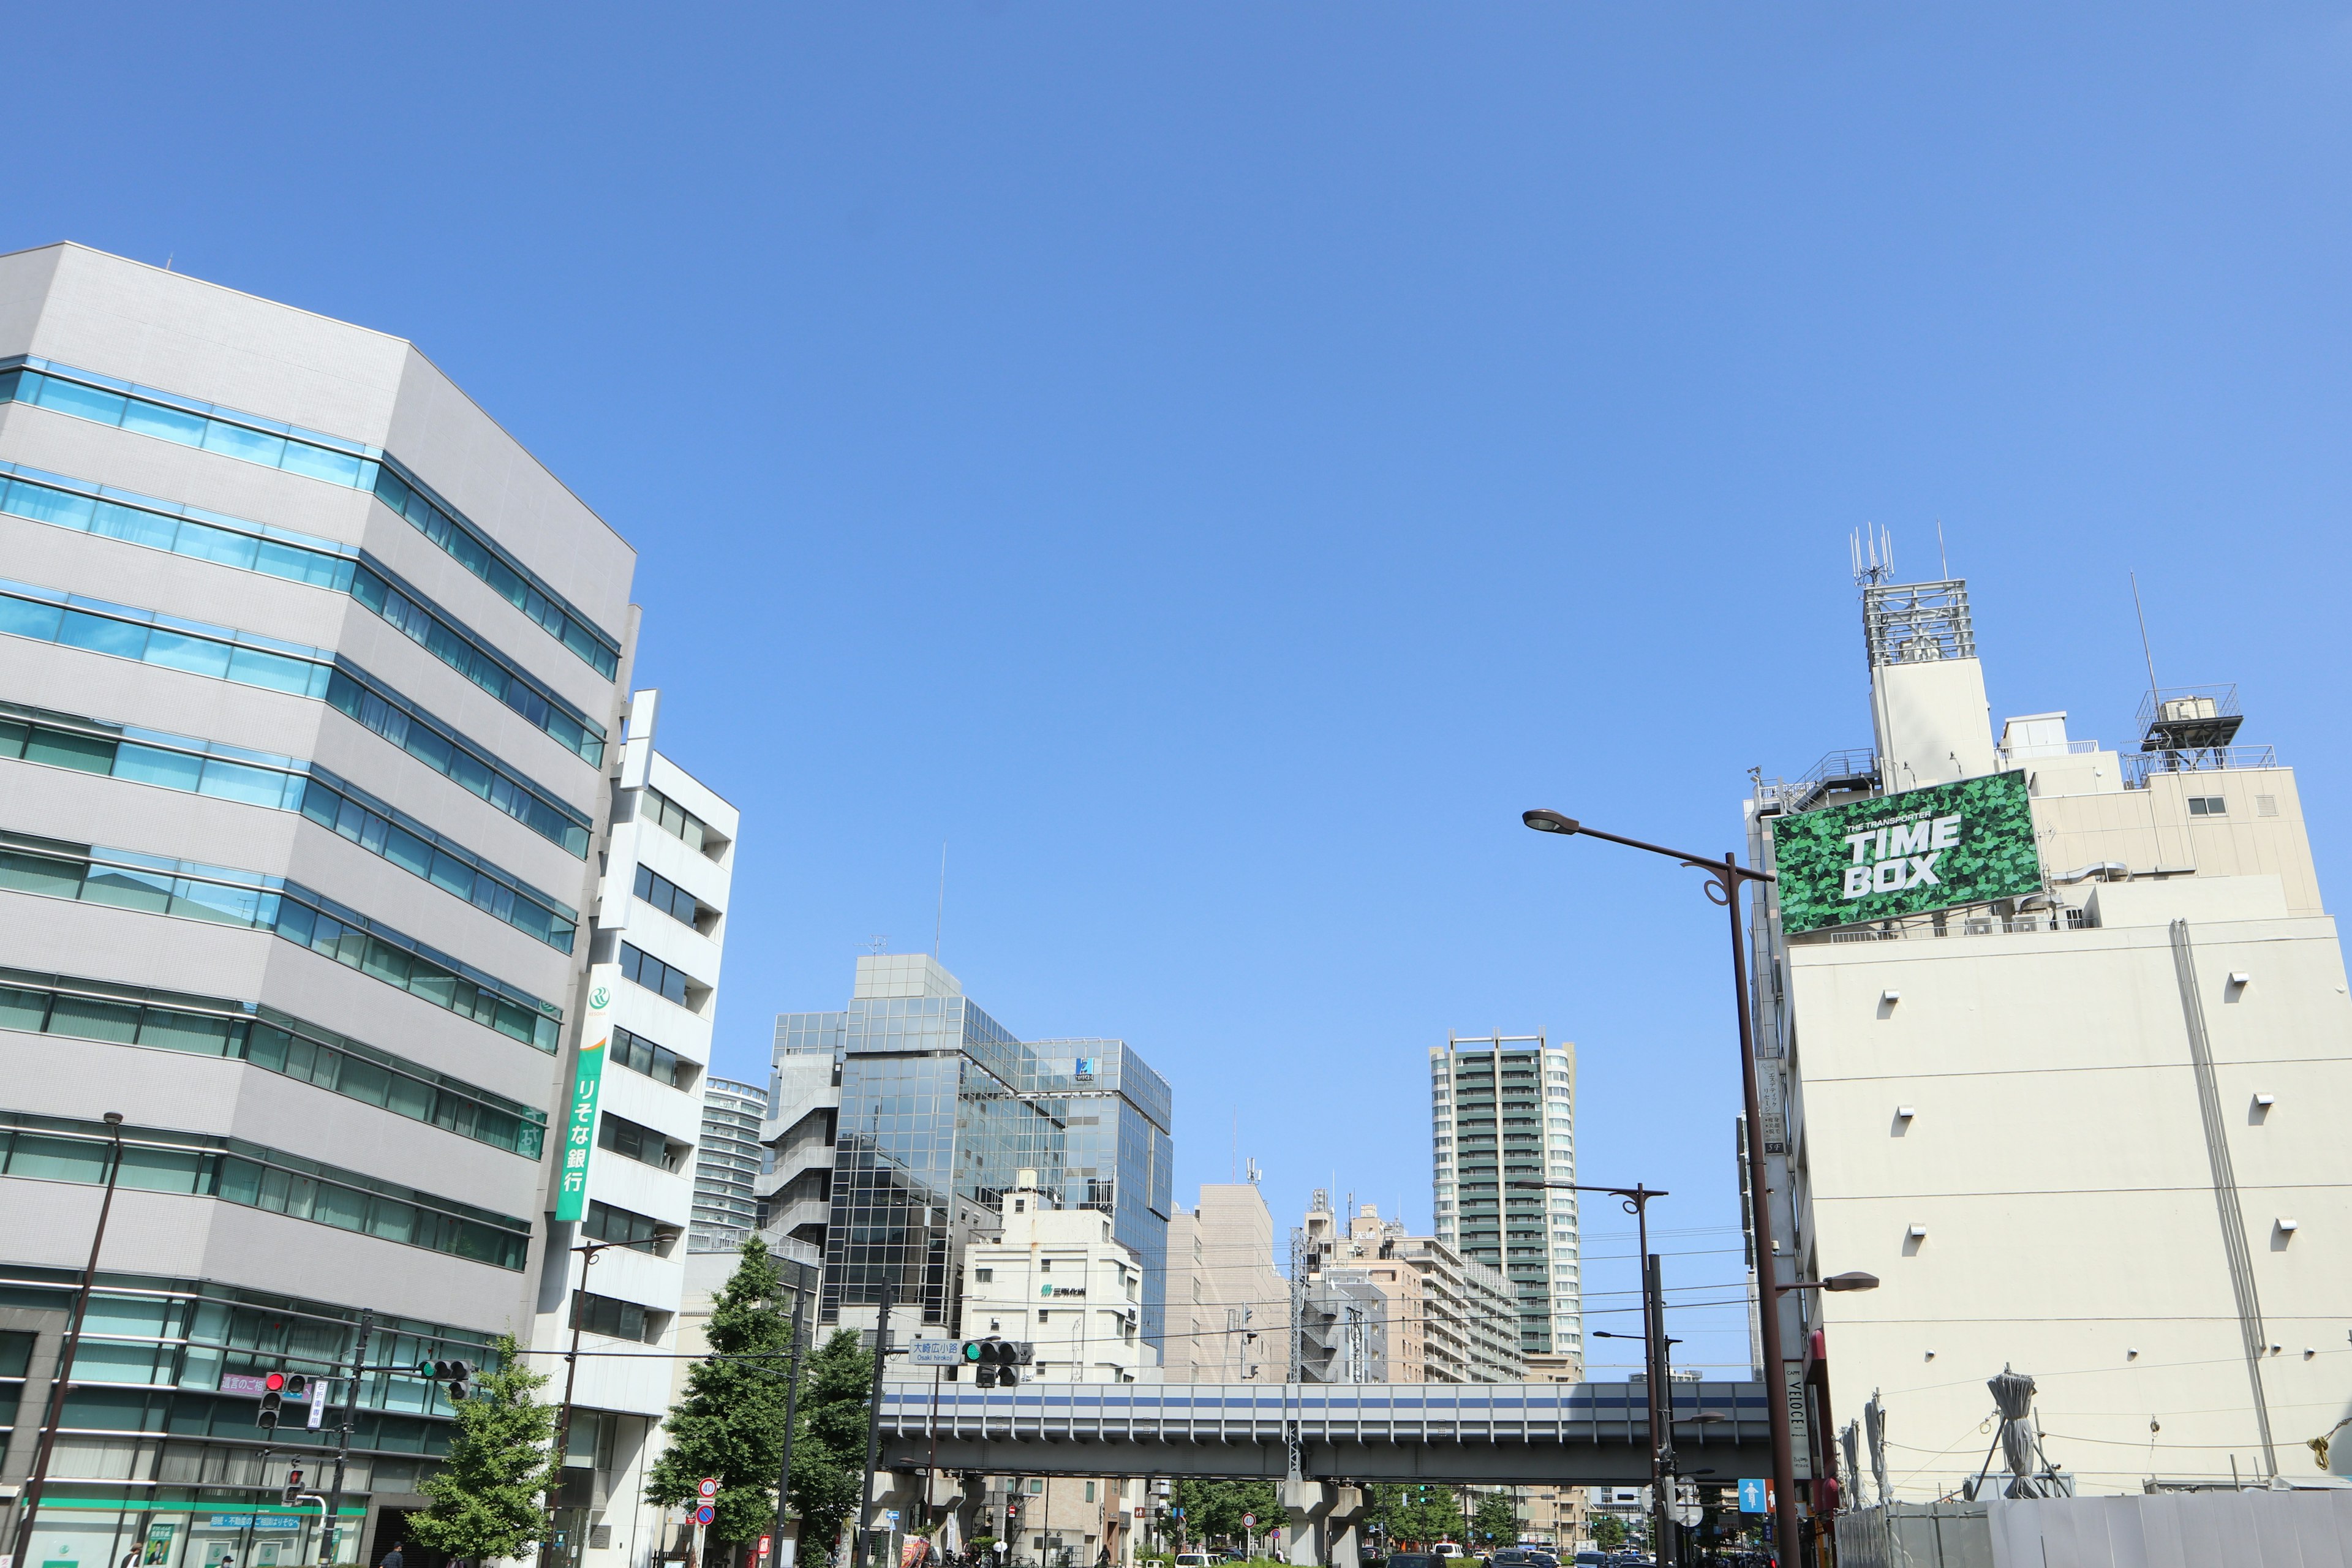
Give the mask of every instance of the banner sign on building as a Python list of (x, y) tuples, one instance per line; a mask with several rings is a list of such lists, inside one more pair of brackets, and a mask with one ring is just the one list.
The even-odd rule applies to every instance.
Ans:
[(556, 1220), (577, 1222), (585, 1216), (587, 1173), (595, 1140), (601, 1079), (613, 1030), (612, 1005), (621, 974), (617, 964), (600, 964), (590, 969), (588, 1007), (582, 1023), (580, 1041), (561, 1152), (562, 1164), (555, 1213)]
[(2042, 890), (2042, 873), (2024, 773), (2013, 771), (1930, 786), (1851, 805), (1772, 818), (1782, 927), (1789, 934), (1885, 920), (1965, 905), (2023, 897)]

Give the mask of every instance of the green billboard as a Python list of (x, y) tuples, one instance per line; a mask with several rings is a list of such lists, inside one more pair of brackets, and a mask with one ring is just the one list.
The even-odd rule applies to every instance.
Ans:
[(2041, 868), (2024, 773), (2011, 772), (1930, 786), (1871, 800), (1772, 819), (1782, 928), (1793, 934), (2025, 896), (2042, 890)]

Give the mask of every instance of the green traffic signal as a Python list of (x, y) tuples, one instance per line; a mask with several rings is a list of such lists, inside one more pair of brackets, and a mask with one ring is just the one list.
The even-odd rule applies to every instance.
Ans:
[(964, 1342), (961, 1348), (961, 1358), (967, 1363), (975, 1363), (982, 1362), (984, 1356), (984, 1346), (979, 1342)]

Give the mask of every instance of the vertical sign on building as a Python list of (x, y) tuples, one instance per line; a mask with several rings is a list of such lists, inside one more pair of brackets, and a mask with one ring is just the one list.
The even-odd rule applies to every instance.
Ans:
[(554, 1217), (559, 1221), (575, 1222), (584, 1218), (586, 1181), (592, 1151), (594, 1145), (601, 1079), (612, 1034), (612, 1004), (621, 973), (618, 964), (598, 964), (590, 968), (588, 1007), (583, 1022), (562, 1151), (562, 1165)]

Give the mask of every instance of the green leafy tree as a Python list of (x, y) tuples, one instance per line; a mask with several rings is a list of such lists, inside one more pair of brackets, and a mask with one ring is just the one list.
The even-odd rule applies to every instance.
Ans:
[[(1276, 1484), (1268, 1480), (1218, 1480), (1178, 1479), (1173, 1489), (1173, 1501), (1185, 1509), (1185, 1536), (1193, 1541), (1224, 1540), (1239, 1545), (1249, 1533), (1262, 1542), (1267, 1532), (1287, 1521)], [(1257, 1521), (1255, 1528), (1244, 1525), (1244, 1515), (1254, 1515)]]
[(1615, 1551), (1624, 1546), (1630, 1537), (1630, 1531), (1622, 1521), (1612, 1515), (1603, 1514), (1593, 1519), (1593, 1537), (1597, 1547), (1603, 1551)]
[(409, 1536), (433, 1551), (467, 1560), (516, 1557), (545, 1530), (544, 1496), (560, 1478), (552, 1446), (556, 1412), (533, 1397), (548, 1378), (521, 1365), (515, 1340), (504, 1336), (495, 1342), (496, 1370), (484, 1369), (474, 1380), (474, 1394), (456, 1406), (456, 1428), (446, 1460), (420, 1487), (432, 1504), (408, 1521)]
[(1374, 1485), (1367, 1502), (1369, 1520), (1381, 1525), (1386, 1540), (1392, 1544), (1423, 1546), (1459, 1536), (1463, 1515), (1460, 1502), (1452, 1487), (1425, 1483)]
[(1519, 1526), (1516, 1499), (1507, 1492), (1489, 1492), (1481, 1498), (1476, 1506), (1471, 1529), (1476, 1541), (1483, 1545), (1509, 1545), (1518, 1538)]
[(843, 1525), (856, 1510), (868, 1427), (872, 1357), (853, 1331), (839, 1331), (809, 1358), (800, 1405), (801, 1422), (793, 1450), (790, 1497), (801, 1521), (799, 1560), (804, 1563), (815, 1556), (830, 1561)]
[(732, 1549), (754, 1541), (772, 1524), (785, 1420), (790, 1322), (778, 1302), (782, 1274), (761, 1239), (753, 1233), (742, 1245), (738, 1267), (713, 1302), (705, 1335), (714, 1358), (692, 1363), (684, 1394), (664, 1424), (670, 1443), (649, 1474), (645, 1489), (647, 1500), (660, 1506), (675, 1505), (696, 1496), (698, 1479), (711, 1476), (720, 1481), (708, 1537), (716, 1561), (728, 1561)]

